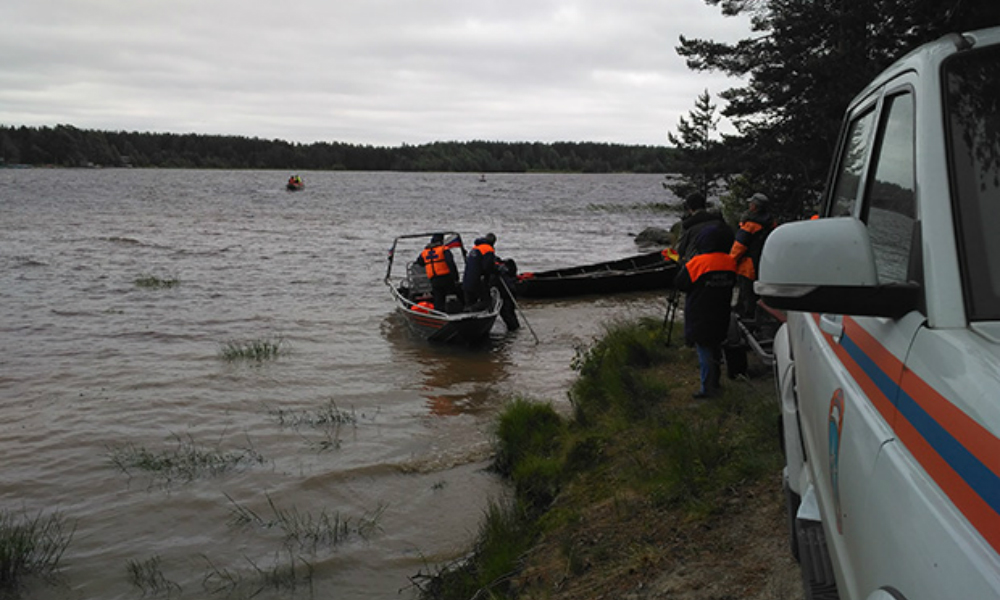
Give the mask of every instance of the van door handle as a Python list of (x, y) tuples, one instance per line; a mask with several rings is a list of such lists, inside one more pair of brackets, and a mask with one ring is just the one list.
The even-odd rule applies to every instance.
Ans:
[(834, 342), (839, 343), (843, 333), (842, 315), (822, 314), (819, 320), (820, 330), (834, 337)]

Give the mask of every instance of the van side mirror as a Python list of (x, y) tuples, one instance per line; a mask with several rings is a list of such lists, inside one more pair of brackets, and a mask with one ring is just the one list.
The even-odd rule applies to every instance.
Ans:
[(763, 248), (759, 266), (759, 277), (754, 289), (770, 307), (795, 311), (898, 318), (919, 306), (921, 287), (915, 283), (879, 284), (874, 255), (867, 228), (862, 222), (851, 216), (789, 223), (778, 227), (769, 236)]

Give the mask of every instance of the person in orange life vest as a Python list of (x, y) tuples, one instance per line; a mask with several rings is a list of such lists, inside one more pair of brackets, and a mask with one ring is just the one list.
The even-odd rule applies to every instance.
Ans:
[(753, 283), (756, 278), (759, 260), (766, 236), (776, 227), (776, 222), (769, 212), (769, 199), (763, 193), (756, 193), (749, 199), (749, 210), (742, 218), (730, 252), (737, 264), (738, 286), (738, 298), (736, 309), (739, 315), (746, 318), (754, 317), (756, 310), (757, 296), (753, 290)]
[(466, 306), (475, 309), (481, 309), (486, 305), (490, 297), (489, 289), (497, 272), (495, 249), (496, 236), (490, 233), (483, 237), (475, 239), (473, 248), (466, 257), (464, 274), (462, 280), (462, 288), (464, 293)]
[(702, 228), (694, 241), (696, 254), (679, 270), (674, 282), (676, 289), (685, 293), (684, 316), (684, 331), (686, 343), (696, 348), (700, 366), (700, 390), (694, 394), (694, 398), (705, 398), (715, 395), (721, 388), (722, 343), (726, 339), (729, 327), (732, 292), (736, 279), (736, 263), (729, 253), (734, 238), (732, 230), (725, 222), (717, 222)]
[(449, 294), (458, 294), (458, 274), (456, 265), (450, 250), (445, 246), (442, 234), (434, 234), (417, 259), (416, 263), (424, 266), (431, 285), (432, 300), (436, 310), (444, 312), (446, 308), (446, 299)]
[(696, 192), (687, 196), (684, 201), (684, 216), (681, 223), (681, 234), (675, 247), (678, 255), (678, 261), (682, 263), (690, 259), (695, 253), (695, 246), (694, 241), (701, 229), (713, 223), (725, 222), (720, 212), (707, 210), (707, 201), (701, 193)]

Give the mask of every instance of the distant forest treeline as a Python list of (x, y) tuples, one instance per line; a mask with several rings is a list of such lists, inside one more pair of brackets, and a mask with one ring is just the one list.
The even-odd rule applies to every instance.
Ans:
[(234, 136), (82, 130), (68, 125), (36, 128), (0, 126), (0, 165), (51, 165), (67, 167), (105, 166), (109, 167), (132, 166), (136, 167), (305, 170), (504, 172), (546, 171), (603, 173), (608, 172), (668, 173), (674, 150), (664, 147), (579, 142), (533, 143), (473, 141), (469, 142), (443, 142), (395, 147), (381, 147), (333, 142), (303, 144)]

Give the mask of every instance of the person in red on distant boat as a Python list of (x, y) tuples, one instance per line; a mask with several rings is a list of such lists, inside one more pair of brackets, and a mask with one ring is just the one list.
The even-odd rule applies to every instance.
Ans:
[(430, 241), (423, 250), (415, 262), (424, 266), (431, 285), (431, 291), (434, 308), (439, 311), (444, 312), (446, 308), (447, 295), (452, 294), (458, 295), (458, 274), (456, 264), (449, 248), (444, 243), (444, 238), (442, 234), (433, 234)]

